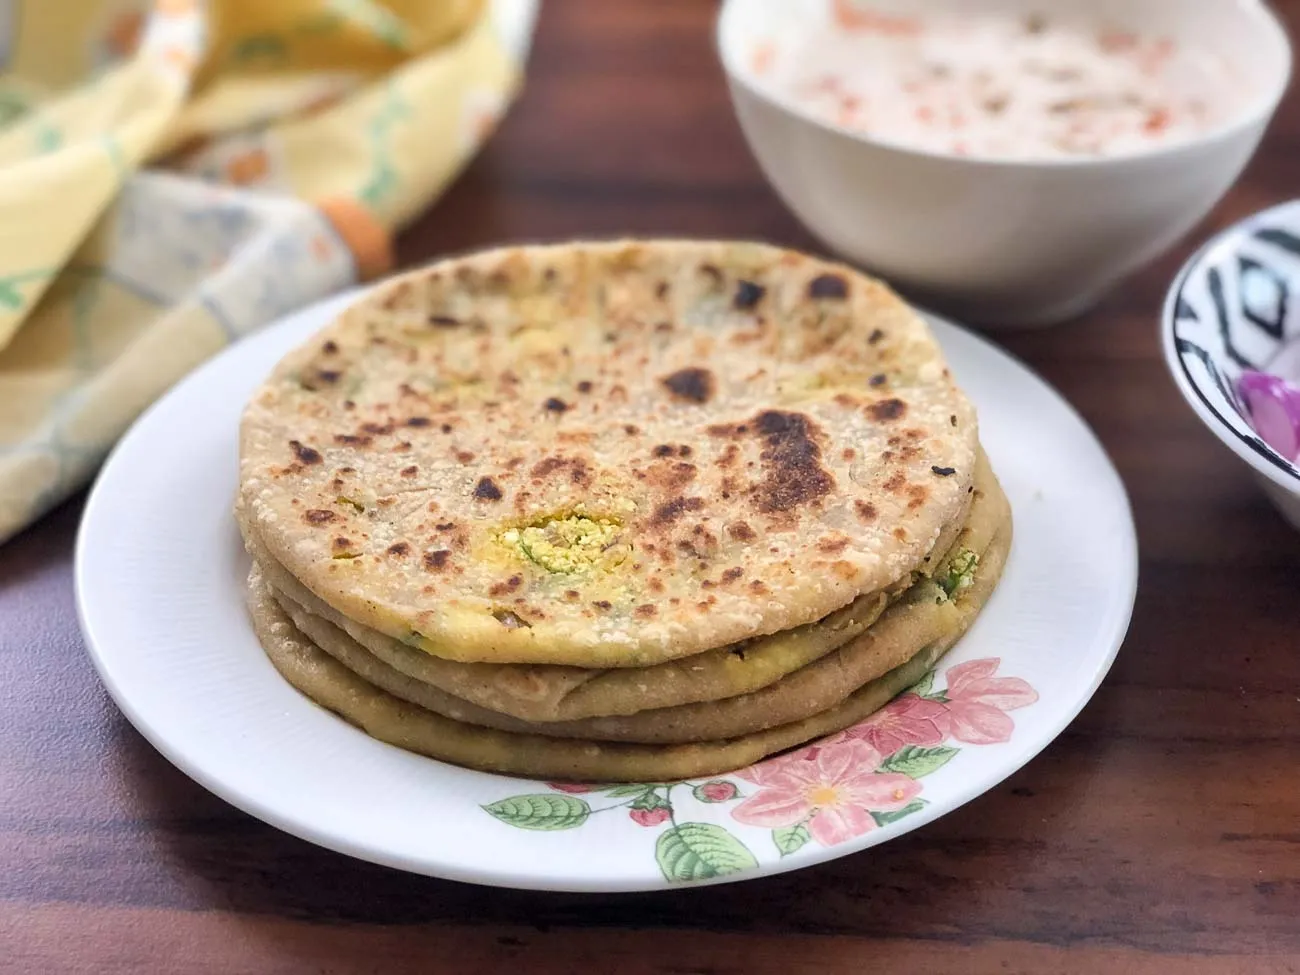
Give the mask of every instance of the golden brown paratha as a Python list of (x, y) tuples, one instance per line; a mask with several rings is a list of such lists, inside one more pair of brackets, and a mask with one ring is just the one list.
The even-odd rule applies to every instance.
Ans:
[[(814, 623), (649, 667), (594, 670), (552, 665), (465, 663), (436, 657), (348, 619), (318, 598), (273, 559), (241, 514), (240, 521), (248, 551), (259, 564), (265, 577), (281, 596), (339, 629), (383, 662), (407, 676), (472, 704), (529, 722), (559, 722), (669, 708), (754, 692), (814, 662), (867, 630), (889, 603), (916, 579), (931, 575), (965, 527), (964, 520), (946, 526), (939, 543), (918, 571), (890, 591), (862, 596), (847, 606)], [(981, 459), (977, 468), (977, 484), (985, 462)]]
[[(249, 604), (257, 634), (276, 670), (305, 695), (377, 739), (430, 757), (481, 770), (553, 780), (600, 781), (667, 781), (727, 772), (862, 721), (923, 676), (975, 618), (975, 613), (964, 614), (959, 629), (947, 634), (886, 675), (864, 686), (836, 707), (804, 720), (731, 740), (672, 745), (653, 745), (588, 742), (487, 729), (446, 718), (398, 698), (368, 683), (319, 648), (294, 627), (275, 600), (255, 563), (249, 578)], [(1001, 574), (1009, 540), (999, 536), (982, 559), (973, 584), (956, 597), (962, 604), (984, 606)]]
[(641, 667), (814, 622), (865, 594), (885, 589), (916, 568), (959, 512), (973, 475), (977, 439), (974, 412), (954, 385), (926, 324), (880, 283), (840, 265), (757, 244), (660, 242), (513, 248), (458, 259), (401, 277), (382, 287), (282, 363), (247, 408), (241, 436), (241, 498), (251, 525), (274, 559), (325, 602), (355, 621), (449, 660), (570, 664), (586, 668)]
[[(916, 584), (867, 631), (830, 654), (752, 693), (682, 706), (643, 711), (630, 715), (545, 723), (527, 722), (483, 708), (409, 677), (365, 649), (342, 630), (274, 590), (273, 594), (294, 625), (320, 648), (363, 679), (397, 697), (454, 720), (500, 730), (582, 740), (667, 744), (734, 738), (799, 721), (836, 706), (871, 680), (877, 679), (948, 634), (963, 628), (963, 621), (982, 607), (968, 598), (951, 599), (938, 582), (926, 580)], [(996, 495), (977, 508), (949, 558), (941, 568), (939, 579), (946, 579), (976, 556), (975, 569), (991, 546), (1010, 540), (1009, 510), (995, 482), (985, 488)]]

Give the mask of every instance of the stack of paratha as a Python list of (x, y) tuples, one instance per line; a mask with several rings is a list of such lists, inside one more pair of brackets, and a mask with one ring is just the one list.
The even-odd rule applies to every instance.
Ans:
[(457, 259), (406, 275), (377, 290), (281, 363), (248, 407), (242, 429), (239, 522), (254, 562), (248, 590), (257, 631), (272, 662), (304, 694), (384, 741), (470, 767), (546, 778), (659, 781), (729, 770), (858, 722), (922, 676), (969, 625), (994, 590), (1010, 543), (1010, 509), (979, 447), (974, 409), (955, 386), (926, 324), (882, 285), (841, 266), (759, 244), (642, 242), (512, 248)]

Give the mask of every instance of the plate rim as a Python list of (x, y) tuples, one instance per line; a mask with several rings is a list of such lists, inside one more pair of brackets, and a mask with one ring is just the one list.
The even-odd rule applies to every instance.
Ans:
[[(308, 817), (283, 810), (209, 772), (148, 721), (113, 674), (109, 654), (103, 653), (87, 609), (88, 537), (107, 490), (103, 486), (121, 456), (152, 417), (167, 410), (181, 389), (239, 352), (244, 342), (235, 343), (195, 368), (146, 409), (110, 452), (89, 494), (77, 531), (74, 553), (74, 584), (77, 619), (89, 657), (109, 696), (135, 730), (174, 767), (215, 796), (268, 825), (320, 847), (361, 860), (412, 873), (459, 882), (524, 890), (584, 893), (623, 893), (741, 883), (815, 866), (856, 853), (907, 834), (953, 812), (1007, 780), (1053, 743), (1087, 706), (1110, 671), (1125, 640), (1135, 609), (1140, 570), (1139, 549), (1131, 499), (1115, 464), (1094, 431), (1068, 400), (1019, 358), (982, 335), (926, 309), (918, 308), (944, 345), (942, 333), (949, 329), (1014, 367), (1063, 408), (1093, 444), (1116, 491), (1124, 549), (1116, 553), (1116, 566), (1123, 562), (1123, 572), (1111, 578), (1117, 597), (1108, 630), (1094, 639), (1107, 648), (1097, 658), (1089, 685), (1076, 691), (1070, 705), (1052, 713), (1036, 736), (1004, 759), (992, 783), (981, 775), (954, 789), (953, 795), (894, 824), (886, 838), (869, 833), (840, 844), (812, 849), (738, 873), (684, 883), (646, 875), (584, 881), (576, 877), (553, 880), (539, 874), (511, 873), (508, 868), (487, 864), (471, 868), (430, 862), (428, 857), (391, 853), (378, 845), (315, 827)], [(358, 286), (297, 310), (249, 337), (261, 337), (309, 316), (333, 314), (370, 289)]]

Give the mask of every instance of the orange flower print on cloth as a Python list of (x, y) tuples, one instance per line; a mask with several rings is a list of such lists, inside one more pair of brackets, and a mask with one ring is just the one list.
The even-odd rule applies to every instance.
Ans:
[(628, 821), (655, 838), (653, 853), (667, 881), (684, 882), (716, 878), (787, 858), (809, 844), (824, 848), (852, 842), (913, 816), (928, 806), (924, 793), (931, 775), (959, 785), (962, 776), (948, 765), (963, 750), (953, 743), (992, 745), (1009, 742), (1016, 724), (1007, 713), (1036, 703), (1039, 695), (1026, 680), (998, 675), (1001, 658), (984, 658), (956, 665), (946, 671), (946, 688), (936, 689), (934, 672), (864, 722), (808, 746), (731, 774), (697, 782), (600, 784), (551, 782), (544, 792), (510, 795), (481, 808), (504, 825), (545, 834), (584, 827), (594, 815), (618, 812), (606, 825)]
[(255, 184), (265, 179), (270, 170), (269, 158), (265, 148), (254, 147), (229, 158), (226, 163), (226, 181), (233, 185), (244, 186)]
[(316, 205), (330, 222), (351, 251), (355, 260), (359, 276), (363, 280), (373, 280), (391, 269), (394, 261), (391, 236), (388, 231), (363, 204), (346, 197), (332, 197), (316, 201)]

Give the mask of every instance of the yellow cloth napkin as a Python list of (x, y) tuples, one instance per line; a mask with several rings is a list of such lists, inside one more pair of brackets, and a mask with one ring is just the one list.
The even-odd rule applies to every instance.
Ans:
[(113, 0), (10, 0), (0, 3), (0, 543), (83, 484), (133, 419), (179, 378), (225, 345), (294, 309), (389, 267), (391, 234), (428, 205), (484, 140), (516, 89), (535, 10), (531, 0)]

